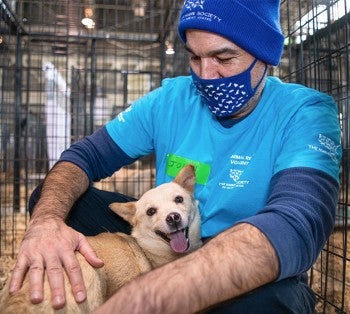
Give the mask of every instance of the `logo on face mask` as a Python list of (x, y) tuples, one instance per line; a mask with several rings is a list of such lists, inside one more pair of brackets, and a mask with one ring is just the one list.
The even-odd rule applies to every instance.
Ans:
[(249, 68), (240, 74), (225, 78), (213, 79), (203, 79), (199, 77), (191, 70), (192, 79), (200, 95), (205, 103), (213, 114), (218, 117), (228, 117), (234, 114), (244, 106), (254, 95), (261, 82), (265, 75), (266, 69), (260, 81), (254, 89), (251, 86), (251, 71), (257, 61), (256, 58)]
[(191, 10), (196, 8), (199, 7), (203, 10), (204, 9), (203, 6), (205, 2), (205, 0), (187, 0), (184, 5), (186, 9)]

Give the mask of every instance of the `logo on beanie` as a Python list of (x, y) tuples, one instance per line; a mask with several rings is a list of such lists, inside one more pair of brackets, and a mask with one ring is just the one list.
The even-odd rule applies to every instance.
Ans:
[(202, 22), (202, 23), (213, 22), (220, 22), (222, 21), (220, 17), (211, 12), (207, 11), (204, 9), (204, 5), (206, 0), (187, 0), (184, 4), (184, 8), (186, 9), (184, 12), (183, 16), (181, 18), (182, 21), (187, 21), (195, 19)]
[(186, 8), (190, 10), (194, 9), (198, 7), (201, 7), (199, 8), (203, 9), (203, 7), (205, 0), (187, 0), (184, 5), (185, 7)]

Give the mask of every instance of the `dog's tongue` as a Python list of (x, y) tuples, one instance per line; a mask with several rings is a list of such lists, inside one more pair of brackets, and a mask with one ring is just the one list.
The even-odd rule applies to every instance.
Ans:
[(188, 250), (188, 244), (187, 239), (183, 231), (178, 231), (173, 233), (170, 236), (171, 240), (170, 241), (170, 245), (173, 250), (178, 253), (182, 253)]

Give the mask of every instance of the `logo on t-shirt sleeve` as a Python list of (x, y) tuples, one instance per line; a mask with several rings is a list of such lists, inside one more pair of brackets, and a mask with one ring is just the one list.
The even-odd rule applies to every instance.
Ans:
[(329, 156), (335, 163), (339, 163), (339, 157), (338, 150), (340, 146), (335, 143), (332, 139), (322, 134), (319, 134), (318, 139), (318, 141), (319, 145), (309, 145), (309, 148), (316, 151), (320, 152)]

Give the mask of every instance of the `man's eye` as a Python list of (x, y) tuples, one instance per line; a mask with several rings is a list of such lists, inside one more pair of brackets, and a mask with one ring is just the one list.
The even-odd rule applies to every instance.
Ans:
[(190, 61), (192, 62), (196, 62), (200, 61), (200, 57), (193, 55), (190, 56)]
[(223, 64), (231, 63), (231, 62), (233, 59), (233, 57), (226, 58), (222, 58), (216, 57), (217, 62)]

